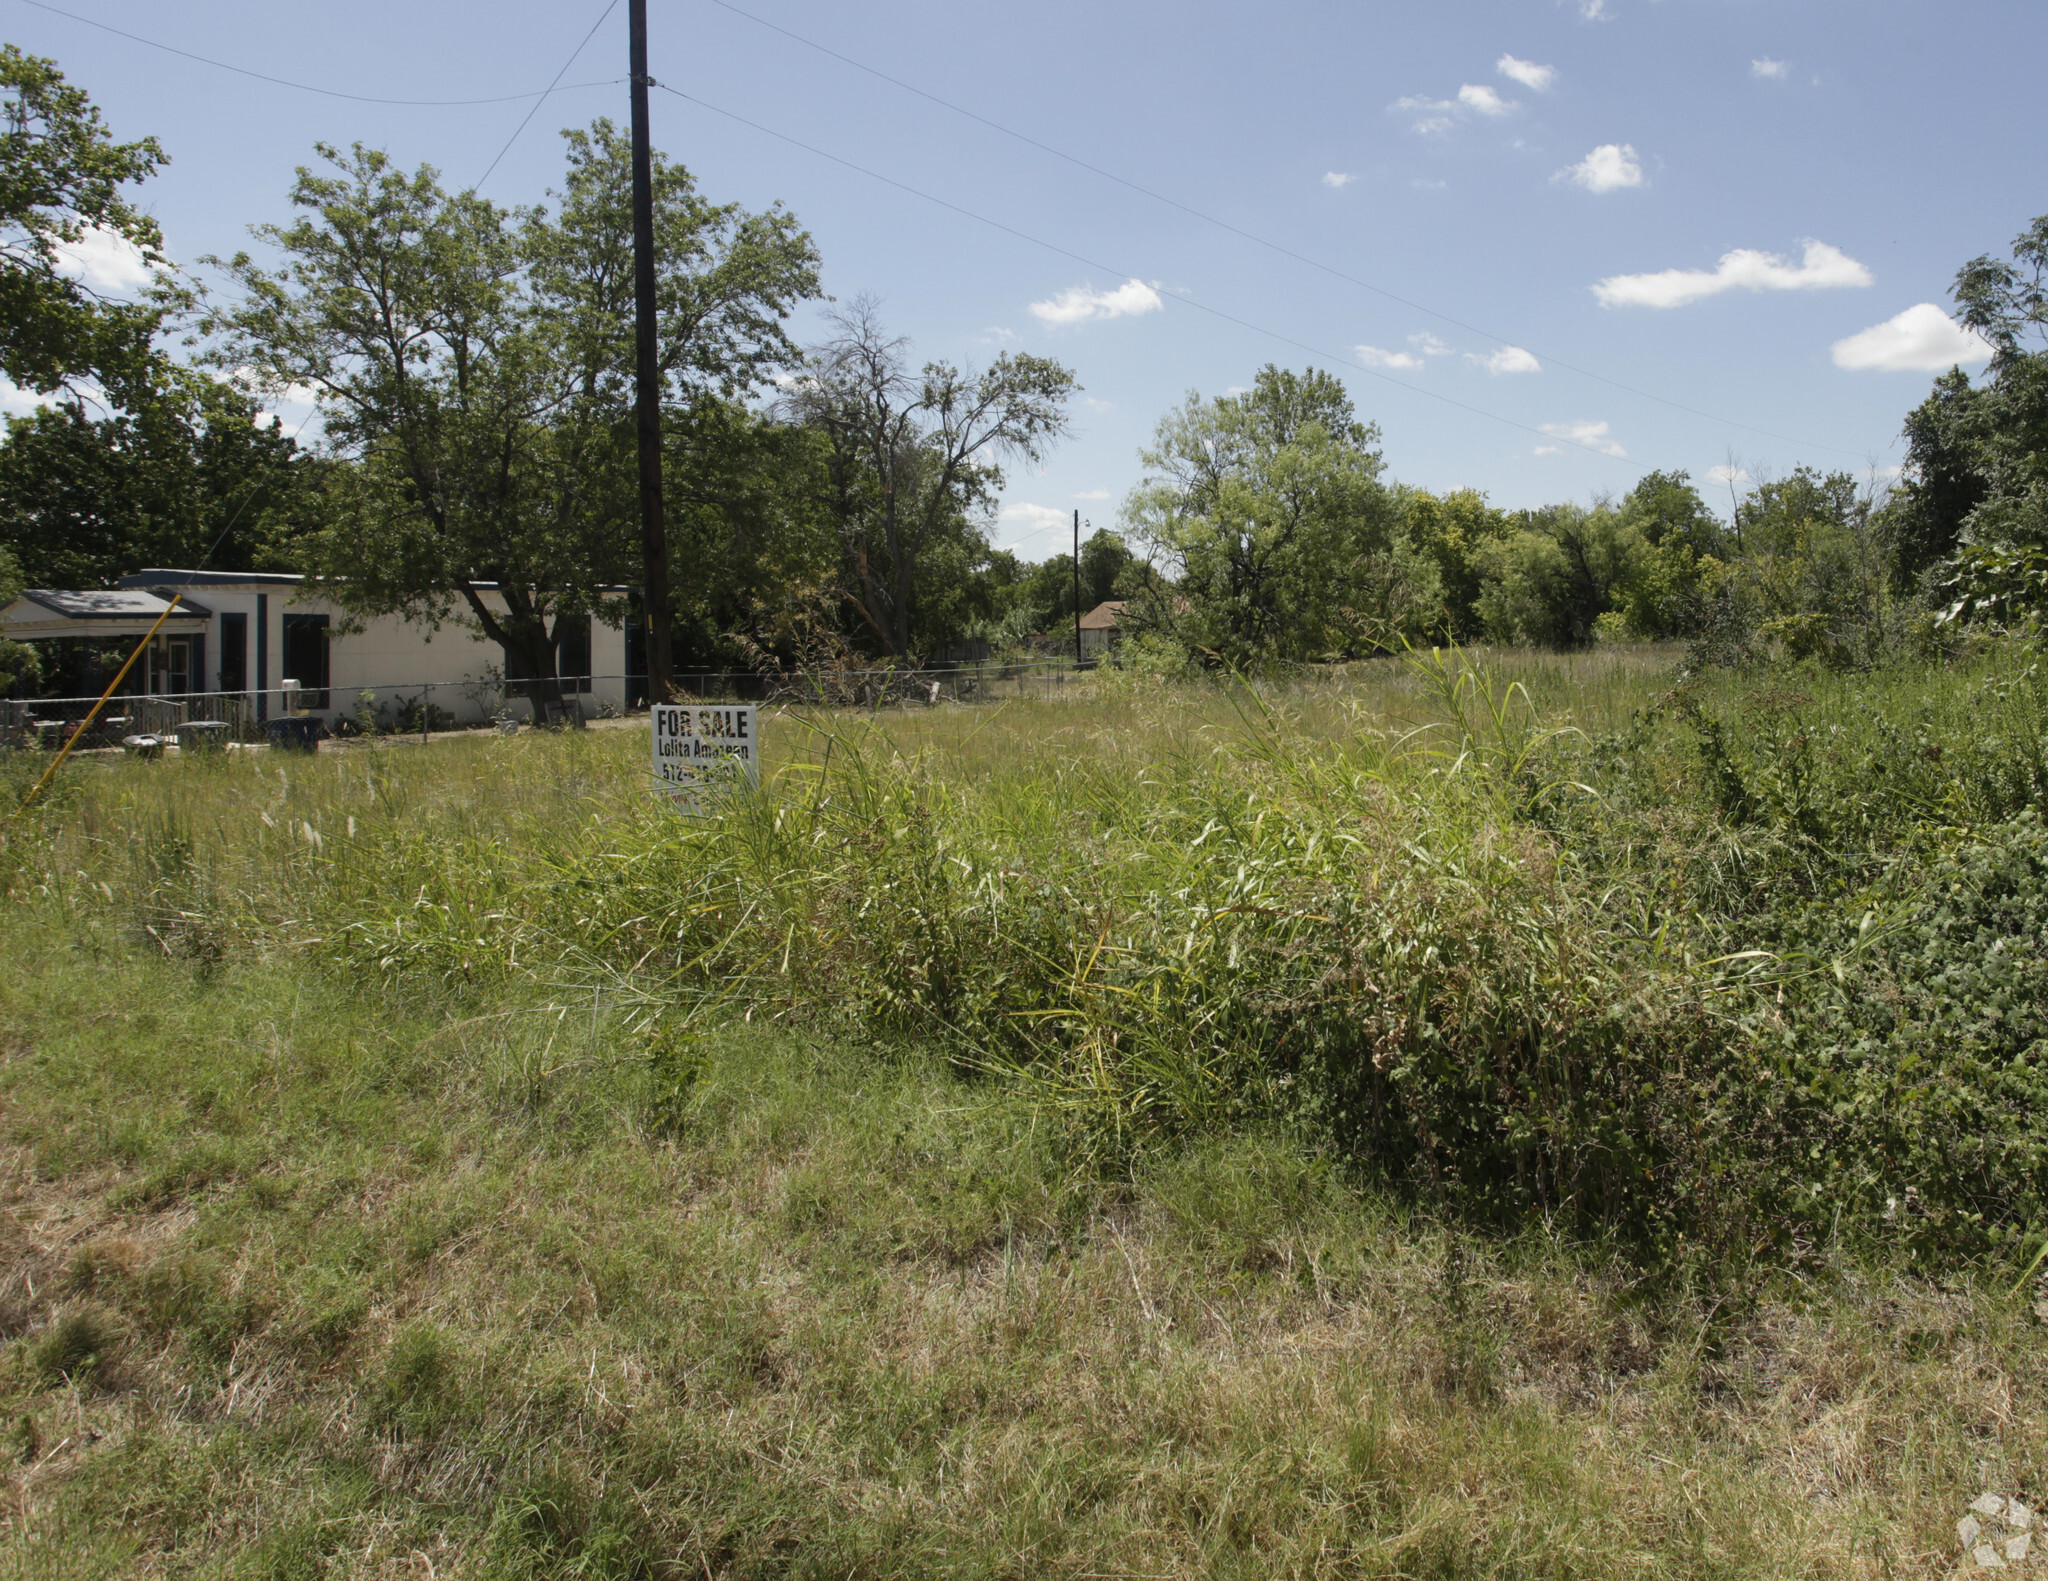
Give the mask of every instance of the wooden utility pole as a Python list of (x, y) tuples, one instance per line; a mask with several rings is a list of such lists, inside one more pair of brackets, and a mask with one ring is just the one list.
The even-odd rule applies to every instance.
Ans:
[(1080, 559), (1079, 560), (1081, 515), (1077, 508), (1073, 514), (1073, 582), (1075, 606), (1075, 635), (1077, 668), (1083, 661)]
[(660, 387), (649, 121), (646, 0), (629, 0), (636, 375), (636, 421), (643, 566), (643, 624), (650, 701), (667, 702), (674, 692), (670, 623), (670, 599), (662, 481)]

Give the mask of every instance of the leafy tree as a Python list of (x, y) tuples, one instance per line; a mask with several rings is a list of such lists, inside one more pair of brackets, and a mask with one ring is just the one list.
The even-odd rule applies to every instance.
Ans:
[(1960, 401), (1951, 446), (1963, 486), (1982, 490), (1963, 517), (1958, 537), (1962, 552), (1946, 578), (1954, 601), (1950, 615), (1975, 611), (2036, 619), (2048, 601), (2048, 216), (2042, 216), (2014, 241), (2010, 261), (1981, 256), (1962, 267), (1954, 287), (1963, 323), (1988, 338), (1995, 350), (1985, 384)]
[(1630, 634), (1654, 640), (1693, 635), (1700, 629), (1728, 552), (1726, 533), (1684, 471), (1647, 473), (1622, 501), (1618, 511), (1621, 529), (1641, 540), (1641, 550), (1634, 554), (1626, 583), (1619, 591), (1619, 608)]
[[(570, 169), (560, 217), (504, 210), (471, 193), (446, 194), (430, 167), (405, 176), (380, 151), (319, 149), (334, 174), (301, 169), (291, 197), (302, 218), (253, 232), (285, 258), (274, 272), (240, 254), (226, 265), (242, 289), (241, 302), (211, 318), (221, 361), (251, 367), (266, 386), (308, 385), (321, 401), (329, 450), (353, 463), (336, 474), (331, 521), (310, 543), (310, 568), (335, 578), (333, 595), (359, 614), (399, 613), (431, 624), (461, 618), (503, 650), (506, 676), (552, 691), (561, 618), (594, 610), (615, 621), (626, 613), (603, 589), (629, 580), (638, 563), (631, 448), (632, 293), (627, 141), (604, 121), (570, 137)], [(751, 216), (702, 203), (686, 170), (657, 160), (655, 183), (662, 373), (671, 400), (728, 400), (750, 388), (787, 352), (780, 319), (794, 299), (815, 290), (815, 248), (786, 215)], [(484, 599), (484, 583), (495, 583), (502, 610)]]
[(95, 588), (144, 566), (194, 567), (213, 548), (213, 567), (248, 570), (275, 564), (283, 546), (315, 529), (320, 517), (323, 469), (275, 425), (257, 423), (254, 403), (245, 392), (225, 382), (181, 379), (183, 399), (159, 398), (132, 412), (91, 419), (78, 402), (52, 407), (10, 421), (0, 452), (0, 543), (11, 547), (31, 586)]
[[(964, 595), (963, 607), (972, 611), (962, 627), (963, 634), (984, 639), (1001, 649), (1016, 648), (1035, 641), (1067, 655), (1073, 652), (1077, 568), (1072, 554), (1058, 553), (1035, 565), (1021, 564), (1013, 553), (991, 552)], [(1080, 547), (1079, 606), (1082, 614), (1129, 591), (1126, 584), (1138, 563), (1121, 536), (1106, 529), (1095, 529)]]
[[(750, 412), (744, 401), (778, 371), (801, 360), (784, 324), (795, 303), (819, 293), (815, 243), (778, 204), (758, 214), (703, 199), (688, 171), (655, 154), (652, 168), (657, 266), (657, 366), (662, 383), (664, 483), (671, 606), (667, 621), (687, 663), (725, 663), (717, 649), (761, 596), (769, 567), (797, 585), (827, 574), (811, 559), (790, 560), (789, 524), (816, 535), (816, 469), (810, 448)], [(637, 448), (634, 424), (634, 305), (630, 135), (602, 118), (588, 130), (565, 130), (569, 172), (552, 224), (537, 216), (526, 232), (537, 291), (554, 331), (570, 350), (582, 381), (577, 400), (581, 421), (608, 432), (609, 452), (600, 465), (611, 492), (605, 507), (627, 536), (638, 532)]]
[[(0, 638), (0, 697), (12, 696), (17, 689), (26, 692), (34, 688), (41, 675), (39, 656), (33, 646)], [(28, 584), (14, 558), (6, 548), (0, 546), (0, 610), (5, 608), (19, 598)]]
[[(828, 510), (824, 441), (813, 431), (779, 422), (738, 402), (706, 396), (665, 415), (664, 497), (668, 515), (677, 663), (684, 667), (719, 668), (731, 662), (731, 633), (761, 629), (763, 614), (793, 596), (805, 601), (832, 583), (838, 569), (838, 536)], [(778, 654), (784, 661), (801, 661), (794, 651)]]
[(1731, 536), (1741, 557), (1741, 577), (1770, 618), (1833, 610), (1847, 614), (1873, 595), (1873, 577), (1882, 578), (1882, 553), (1867, 530), (1868, 504), (1854, 475), (1844, 472), (1825, 474), (1803, 465), (1784, 478), (1760, 481), (1737, 508)]
[(1484, 628), (1476, 606), (1483, 587), (1481, 564), (1485, 546), (1508, 537), (1512, 525), (1507, 513), (1489, 505), (1484, 494), (1474, 490), (1457, 490), (1439, 496), (1422, 489), (1399, 488), (1398, 495), (1406, 520), (1406, 530), (1417, 548), (1434, 563), (1443, 592), (1443, 616), (1439, 635), (1462, 643), (1480, 636)]
[(1248, 393), (1206, 400), (1194, 394), (1161, 421), (1152, 446), (1140, 453), (1147, 473), (1122, 507), (1127, 534), (1147, 552), (1153, 580), (1132, 611), (1134, 623), (1164, 633), (1191, 653), (1208, 653), (1236, 666), (1314, 659), (1370, 650), (1406, 632), (1424, 630), (1438, 618), (1442, 596), (1435, 568), (1408, 540), (1398, 501), (1382, 481), (1377, 428), (1359, 422), (1341, 381), (1316, 369), (1298, 374), (1268, 365)]
[(151, 176), (167, 159), (155, 138), (116, 144), (85, 91), (68, 84), (54, 62), (0, 44), (0, 374), (27, 390), (46, 395), (94, 384), (115, 407), (134, 410), (147, 402), (164, 375), (165, 362), (151, 342), (174, 296), (165, 292), (137, 304), (110, 300), (66, 270), (64, 253), (95, 233), (135, 247), (150, 266), (164, 263), (160, 231), (124, 194), (123, 187)]
[[(1083, 614), (1118, 596), (1137, 561), (1123, 538), (1109, 529), (1097, 529), (1081, 544), (1079, 560), (1079, 612)], [(1075, 561), (1071, 555), (1057, 554), (1034, 566), (1025, 578), (1021, 596), (1032, 612), (1034, 630), (1068, 634), (1076, 611)]]
[(1876, 658), (1894, 636), (1893, 562), (1882, 518), (1853, 474), (1800, 467), (1782, 479), (1764, 479), (1738, 506), (1730, 536), (1737, 555), (1715, 588), (1719, 608), (1712, 617), (1718, 633), (1779, 639), (1794, 657), (1818, 656), (1836, 664), (1862, 664)]
[(785, 403), (793, 419), (824, 437), (831, 511), (842, 540), (841, 596), (878, 650), (900, 658), (942, 639), (958, 620), (926, 618), (957, 602), (959, 583), (987, 555), (986, 522), (1008, 461), (1037, 462), (1068, 429), (1067, 401), (1079, 387), (1070, 371), (1048, 358), (1006, 353), (980, 374), (933, 361), (913, 372), (906, 341), (885, 333), (874, 300), (862, 297), (832, 319), (839, 334), (813, 351)]
[[(353, 464), (337, 472), (333, 518), (308, 545), (308, 570), (337, 578), (332, 595), (359, 614), (401, 613), (437, 624), (462, 606), (474, 626), (503, 649), (507, 678), (552, 677), (556, 671), (550, 615), (559, 615), (564, 592), (587, 608), (620, 561), (604, 520), (582, 491), (604, 468), (591, 465), (587, 432), (561, 433), (580, 372), (548, 337), (524, 287), (516, 217), (472, 194), (446, 195), (429, 167), (409, 177), (360, 144), (348, 156), (321, 145), (333, 176), (301, 167), (291, 200), (306, 215), (289, 226), (256, 226), (253, 233), (285, 255), (285, 268), (271, 273), (241, 253), (225, 265), (243, 289), (242, 301), (210, 322), (223, 335), (222, 360), (249, 366), (268, 387), (310, 386), (321, 403), (329, 449)], [(481, 585), (494, 581), (506, 603), (502, 612), (486, 603)]]
[(1898, 584), (1910, 587), (1925, 571), (1955, 553), (1971, 515), (1989, 494), (1989, 484), (1978, 458), (1978, 441), (1985, 424), (1986, 391), (1972, 388), (1969, 375), (1957, 367), (1937, 378), (1930, 396), (1907, 416), (1904, 427), (1908, 448), (1902, 479), (1887, 508)]
[(1486, 632), (1492, 640), (1564, 649), (1582, 648), (1593, 643), (1599, 617), (1614, 609), (1639, 574), (1645, 545), (1639, 529), (1607, 503), (1587, 508), (1568, 503), (1519, 514), (1516, 532), (1485, 544), (1479, 559), (1484, 586), (1476, 605)]

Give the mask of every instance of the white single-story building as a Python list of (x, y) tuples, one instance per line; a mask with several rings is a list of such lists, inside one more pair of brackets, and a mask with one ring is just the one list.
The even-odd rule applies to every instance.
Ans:
[[(0, 612), (0, 636), (36, 645), (44, 652), (45, 693), (56, 675), (75, 676), (79, 695), (96, 695), (177, 594), (177, 606), (121, 688), (124, 695), (186, 700), (192, 717), (213, 717), (208, 700), (237, 704), (255, 723), (289, 714), (316, 714), (331, 725), (369, 717), (388, 727), (402, 718), (477, 723), (503, 713), (525, 718), (531, 710), (521, 687), (502, 682), (503, 651), (464, 622), (452, 619), (437, 628), (395, 616), (371, 617), (352, 630), (344, 612), (298, 574), (145, 569), (99, 591), (30, 590)], [(558, 650), (563, 693), (587, 714), (636, 702), (643, 687), (629, 684), (628, 632), (586, 616), (565, 633)], [(494, 584), (480, 585), (484, 601), (500, 606)]]

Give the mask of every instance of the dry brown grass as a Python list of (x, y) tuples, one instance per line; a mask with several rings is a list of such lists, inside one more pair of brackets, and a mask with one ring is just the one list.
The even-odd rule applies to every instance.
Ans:
[[(376, 980), (301, 949), (307, 822), (340, 851), (350, 816), (497, 835), (517, 814), (579, 831), (640, 766), (617, 741), (492, 740), (454, 746), (290, 765), (226, 766), (172, 819), (160, 775), (126, 764), (64, 808), (48, 881), (30, 872), (0, 925), (0, 1384), (10, 1454), (0, 1504), (0, 1573), (30, 1576), (615, 1577), (1894, 1577), (1949, 1574), (1961, 1509), (1981, 1488), (2048, 1497), (2048, 1342), (2025, 1297), (1967, 1270), (1939, 1282), (1825, 1250), (1772, 1273), (1677, 1260), (1655, 1273), (1541, 1230), (1489, 1240), (1419, 1216), (1288, 1137), (1254, 1134), (1138, 1150), (1120, 1179), (1085, 1172), (1015, 1097), (924, 1056), (735, 1024), (659, 1070), (626, 1011), (507, 975), (482, 992)], [(1242, 727), (1227, 699), (1168, 696), (1137, 682), (1098, 690), (1085, 719), (1061, 705), (887, 715), (893, 749), (963, 778), (1058, 774), (1084, 756), (1103, 779), (1158, 773)], [(210, 850), (222, 905), (285, 920), (209, 955), (204, 915), (176, 961), (135, 926), (141, 839)], [(1615, 729), (1660, 682), (1662, 657), (1615, 649), (1571, 660), (1510, 659), (1554, 724), (1563, 698), (1587, 729)], [(1404, 729), (1429, 713), (1411, 673), (1380, 666), (1345, 683), (1265, 694), (1308, 737)], [(786, 763), (817, 747), (791, 725), (769, 743)]]

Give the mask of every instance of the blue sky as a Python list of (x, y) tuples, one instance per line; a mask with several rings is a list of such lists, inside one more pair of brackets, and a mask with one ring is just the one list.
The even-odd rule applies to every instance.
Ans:
[[(1429, 488), (1477, 487), (1510, 508), (1625, 489), (1648, 467), (1687, 468), (1725, 505), (1716, 467), (1763, 475), (1804, 463), (1863, 472), (1897, 465), (1899, 420), (1925, 393), (1936, 359), (1978, 355), (1940, 316), (1958, 264), (2004, 247), (2047, 203), (2036, 102), (2048, 11), (2030, 0), (1505, 0), (1418, 4), (840, 3), (800, 0), (650, 0), (653, 75), (704, 104), (655, 95), (654, 137), (717, 201), (784, 202), (817, 236), (834, 296), (871, 292), (923, 355), (977, 363), (1011, 347), (1061, 358), (1084, 384), (1074, 435), (1038, 471), (1011, 476), (994, 538), (1033, 559), (1060, 548), (1069, 510), (1111, 526), (1154, 423), (1185, 394), (1247, 386), (1262, 363), (1331, 368), (1381, 429), (1390, 476)], [(371, 142), (462, 185), (479, 179), (530, 106), (396, 107), (322, 97), (185, 61), (20, 0), (3, 0), (6, 40), (59, 61), (123, 137), (155, 133), (174, 161), (143, 193), (180, 262), (245, 245), (247, 224), (284, 218), (287, 187), (316, 140)], [(302, 5), (66, 0), (63, 10), (252, 70), (373, 98), (473, 98), (545, 88), (605, 9), (605, 0)], [(484, 188), (503, 202), (539, 201), (560, 170), (558, 127), (626, 113), (624, 0), (562, 78), (574, 86), (544, 103)], [(800, 43), (831, 49), (1134, 184), (1123, 186)], [(824, 156), (829, 154), (955, 206), (947, 209)]]

